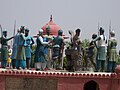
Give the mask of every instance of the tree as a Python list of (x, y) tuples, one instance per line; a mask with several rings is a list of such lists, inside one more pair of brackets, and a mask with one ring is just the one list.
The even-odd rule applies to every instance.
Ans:
[(84, 39), (82, 42), (82, 48), (87, 48), (88, 47), (90, 42), (89, 43), (89, 39)]

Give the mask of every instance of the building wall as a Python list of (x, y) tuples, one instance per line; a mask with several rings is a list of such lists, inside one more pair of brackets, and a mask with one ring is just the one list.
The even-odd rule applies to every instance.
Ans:
[[(95, 82), (99, 86), (99, 90), (120, 90), (120, 78), (115, 74), (107, 75), (109, 74), (98, 74), (100, 75), (94, 74), (86, 74), (68, 73), (59, 73), (55, 72), (51, 73), (45, 72), (38, 72), (20, 71), (1, 71), (0, 74), (0, 90), (19, 90), (17, 89), (22, 90), (84, 90), (84, 86), (87, 85), (85, 84), (91, 81)], [(98, 90), (97, 88), (96, 90)]]

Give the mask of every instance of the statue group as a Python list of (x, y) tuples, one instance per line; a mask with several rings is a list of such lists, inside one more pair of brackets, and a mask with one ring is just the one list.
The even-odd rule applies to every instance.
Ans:
[(117, 55), (117, 51), (116, 49), (117, 45), (117, 41), (115, 37), (115, 33), (114, 31), (110, 31), (110, 37), (108, 41), (104, 33), (104, 30), (101, 26), (99, 30), (99, 35), (95, 34), (92, 35), (92, 39), (88, 46), (87, 47), (83, 47), (82, 44), (84, 43), (80, 40), (79, 35), (80, 37), (80, 31), (81, 33), (80, 29), (78, 29), (76, 30), (76, 34), (72, 37), (71, 38), (71, 43), (70, 48), (66, 49), (66, 56), (68, 60), (68, 64), (67, 69), (70, 71), (77, 71), (84, 70), (91, 71), (92, 68), (92, 71), (99, 72), (114, 72), (115, 70), (116, 65), (119, 63), (119, 55)]
[[(7, 67), (8, 57), (8, 41), (12, 39), (13, 37), (13, 40), (12, 53), (10, 57), (11, 61), (11, 63), (10, 68), (15, 69), (27, 69), (36, 68), (36, 70), (43, 70), (48, 69), (48, 70), (53, 68), (58, 69), (62, 69), (62, 60), (61, 60), (63, 56), (62, 56), (63, 54), (64, 40), (62, 36), (63, 32), (63, 30), (58, 30), (58, 36), (52, 37), (54, 36), (50, 35), (50, 29), (49, 25), (46, 29), (46, 35), (43, 35), (43, 31), (41, 28), (38, 32), (36, 39), (36, 45), (33, 38), (33, 37), (29, 35), (29, 29), (24, 26), (21, 26), (19, 30), (18, 29), (17, 34), (10, 38), (7, 38), (7, 31), (2, 31), (2, 37), (0, 38), (1, 44), (1, 66), (2, 68), (6, 68)], [(33, 44), (34, 46), (34, 51), (33, 48)], [(9, 61), (10, 63), (10, 60)]]
[[(61, 69), (59, 70), (64, 69), (64, 64), (63, 66), (64, 61), (63, 56), (64, 49), (64, 45), (66, 45), (65, 41), (62, 35), (63, 34), (63, 30), (58, 30), (58, 35), (55, 37), (54, 38), (51, 34), (50, 36), (50, 27), (48, 24), (48, 26), (46, 29), (46, 33), (47, 34), (43, 35), (43, 31), (41, 28), (38, 32), (36, 40), (36, 45), (32, 36), (29, 35), (29, 29), (24, 26), (21, 26), (16, 35), (12, 36), (14, 37), (7, 38), (7, 32), (6, 30), (2, 31), (2, 35), (0, 39), (1, 45), (1, 66), (2, 68), (6, 68), (8, 64), (8, 56), (11, 58), (10, 68), (15, 69), (27, 69), (36, 68), (36, 70), (42, 70)], [(117, 51), (116, 49), (117, 45), (117, 41), (115, 37), (115, 33), (114, 31), (110, 31), (110, 37), (108, 41), (104, 33), (104, 30), (101, 26), (99, 30), (99, 35), (95, 34), (92, 35), (92, 39), (91, 42), (88, 43), (88, 47), (83, 47), (83, 43), (80, 38), (81, 31), (79, 28), (75, 30), (75, 34), (72, 33), (74, 32), (69, 31), (69, 33), (71, 36), (69, 46), (71, 47), (67, 47), (65, 50), (65, 56), (67, 60), (66, 65), (66, 70), (71, 71), (77, 71), (88, 70), (93, 69), (93, 71), (98, 71), (102, 72), (106, 71), (110, 72), (114, 72), (115, 70), (116, 65), (119, 64), (119, 55), (117, 55)], [(8, 55), (8, 41), (10, 40), (13, 39), (12, 53), (11, 57), (10, 55)], [(33, 51), (33, 47), (34, 45), (34, 49)], [(107, 45), (107, 50), (106, 48)]]

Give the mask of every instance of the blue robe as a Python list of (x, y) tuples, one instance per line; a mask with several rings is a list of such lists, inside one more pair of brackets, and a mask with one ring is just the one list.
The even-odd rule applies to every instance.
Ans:
[(35, 63), (40, 62), (45, 63), (46, 62), (45, 57), (44, 50), (45, 46), (40, 42), (39, 38), (36, 39), (37, 46), (35, 52), (35, 61), (34, 59)]
[(26, 38), (25, 36), (25, 41), (24, 45), (25, 49), (26, 58), (31, 58), (31, 55), (32, 51), (30, 46), (35, 43), (33, 42), (31, 43), (32, 36), (31, 38), (31, 36), (27, 36)]
[(17, 42), (18, 44), (17, 40), (18, 42), (18, 35), (17, 33), (13, 40), (13, 44), (12, 53), (11, 59), (16, 59), (17, 53), (17, 49), (18, 47)]
[(26, 67), (26, 59), (24, 46), (25, 38), (23, 34), (21, 32), (18, 36), (18, 46), (17, 53), (16, 64), (16, 68), (22, 67), (24, 70)]

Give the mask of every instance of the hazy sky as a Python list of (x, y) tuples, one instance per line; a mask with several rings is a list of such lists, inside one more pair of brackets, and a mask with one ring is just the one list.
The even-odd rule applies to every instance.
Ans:
[[(14, 21), (16, 20), (17, 24), (16, 22), (17, 26), (16, 29), (23, 25), (27, 26), (30, 30), (30, 34), (32, 35), (36, 35), (36, 34), (40, 28), (48, 22), (51, 14), (53, 15), (53, 19), (54, 23), (58, 24), (64, 31), (64, 34), (69, 36), (68, 31), (69, 30), (73, 30), (73, 31), (78, 28), (80, 28), (82, 31), (81, 35), (81, 39), (87, 39), (92, 37), (90, 36), (94, 33), (97, 33), (98, 29), (98, 21), (101, 27), (102, 26), (105, 30), (106, 36), (108, 37), (109, 24), (111, 20), (112, 29), (116, 32), (116, 37), (118, 40), (118, 44), (120, 44), (120, 37), (119, 33), (120, 27), (120, 0), (0, 0), (0, 23), (2, 26), (2, 27), (7, 29), (8, 31), (8, 36), (13, 35)], [(120, 50), (120, 45), (118, 47)]]

